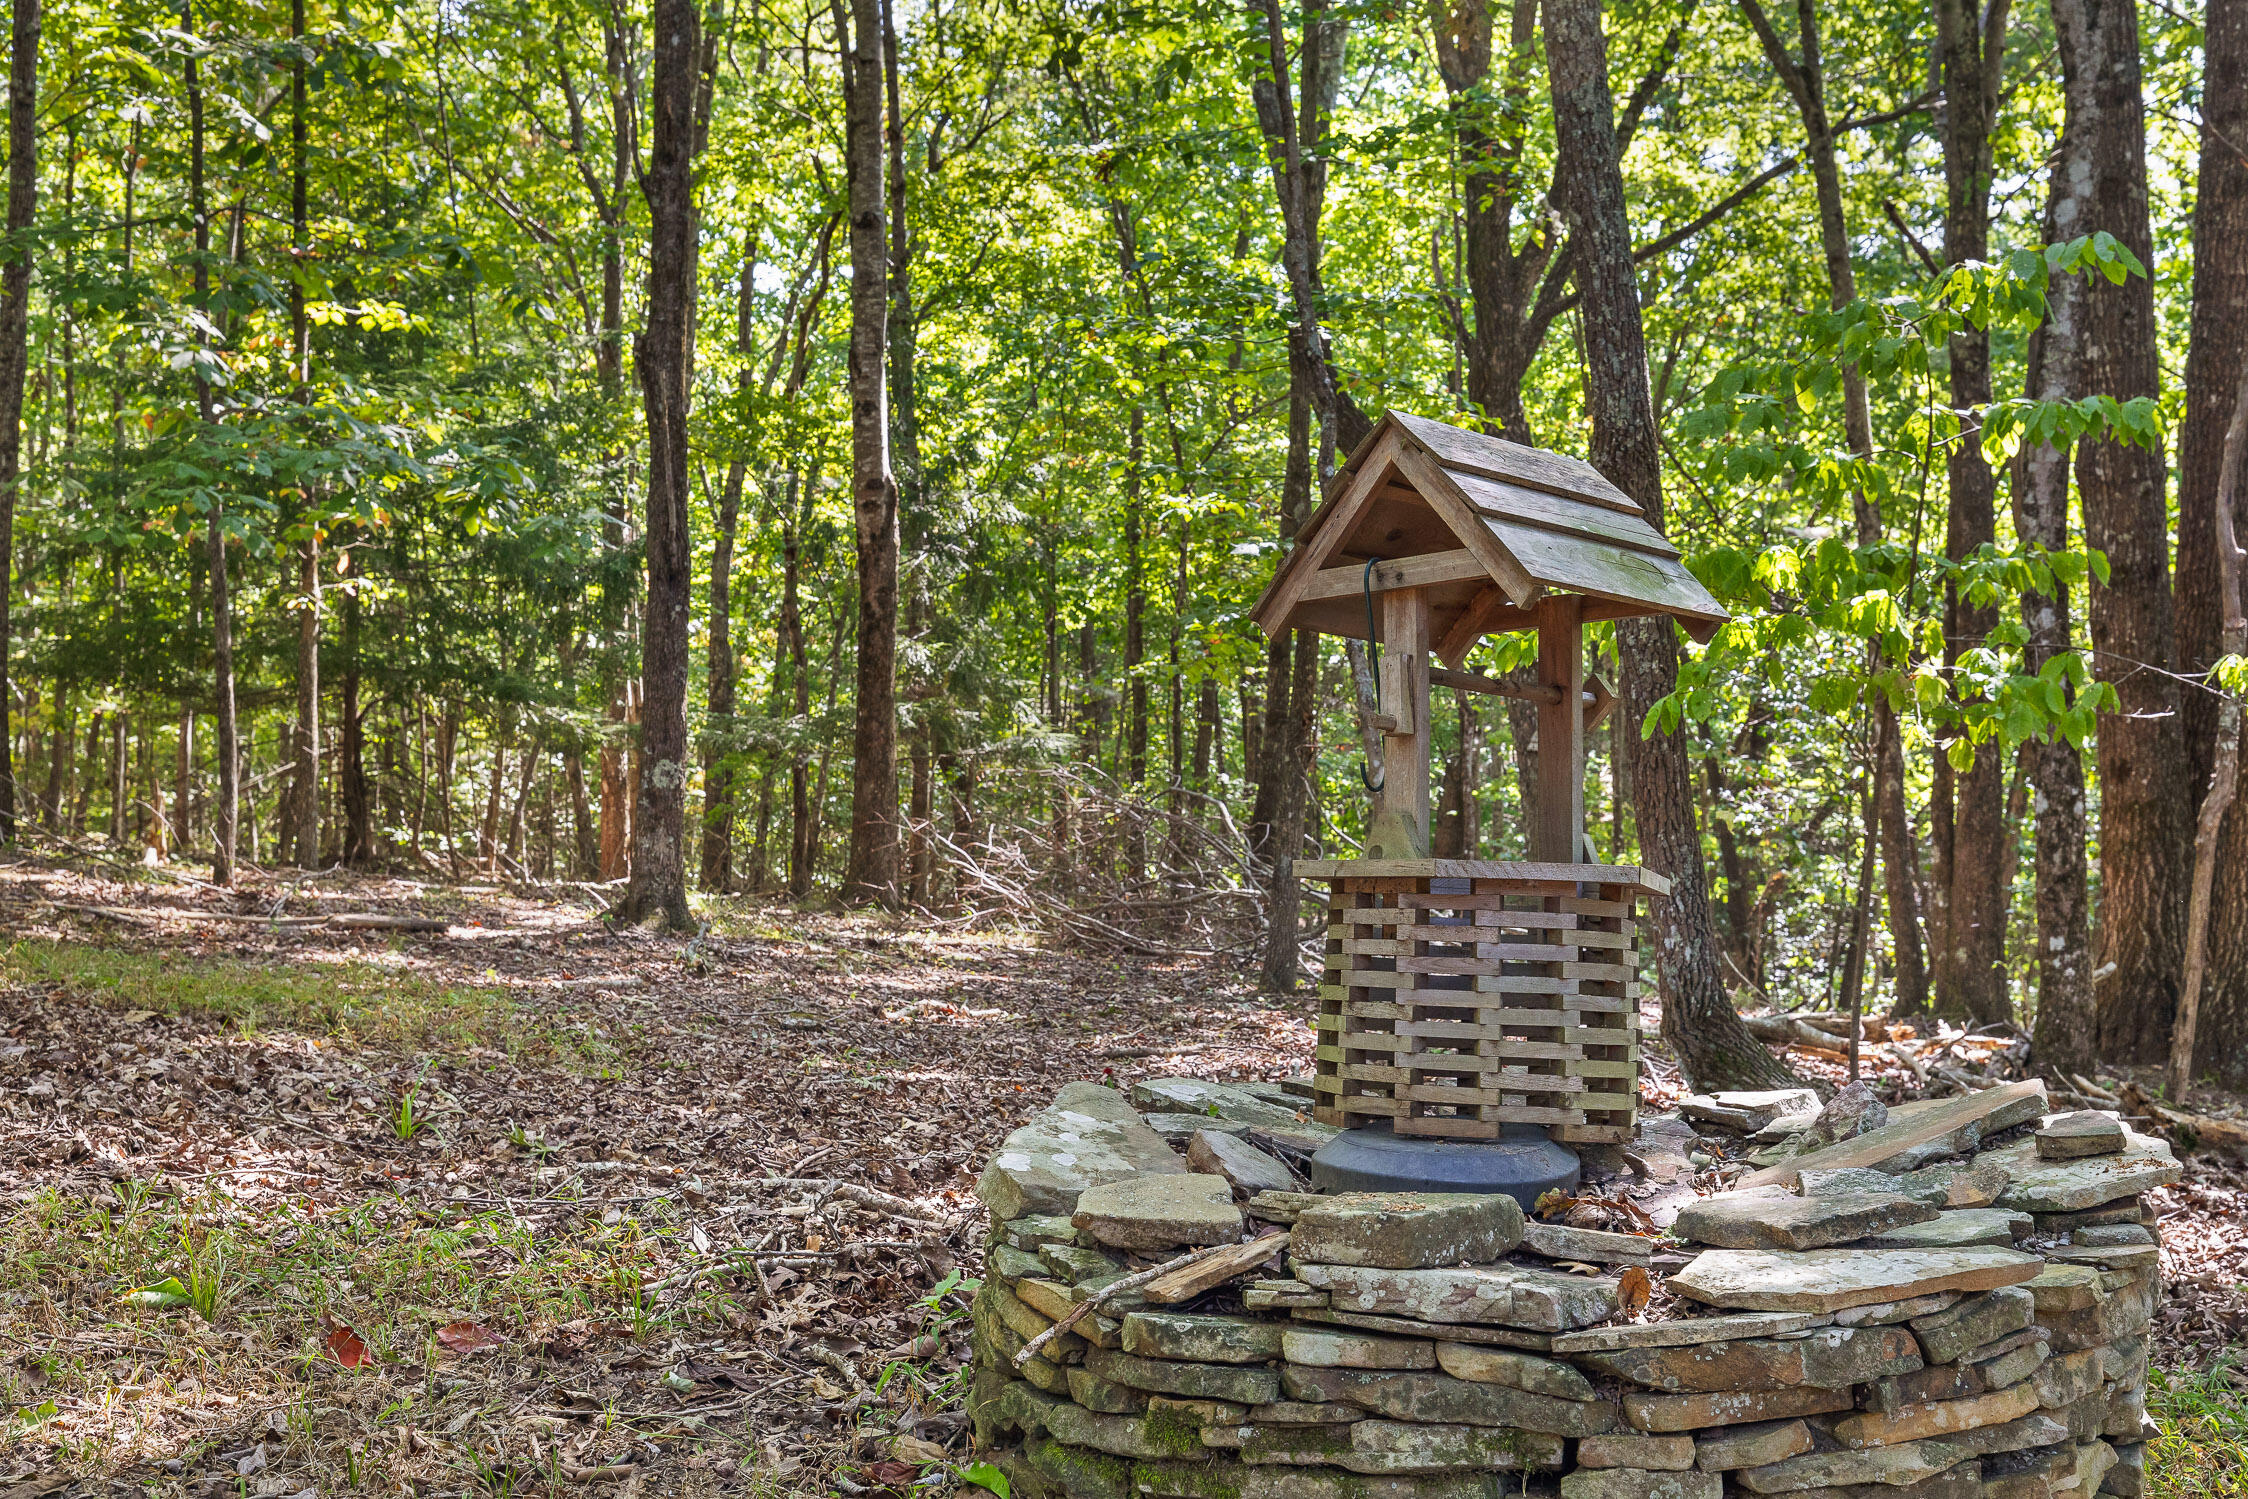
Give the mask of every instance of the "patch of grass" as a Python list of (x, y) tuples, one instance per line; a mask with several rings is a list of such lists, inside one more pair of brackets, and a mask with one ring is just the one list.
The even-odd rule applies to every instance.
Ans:
[(2239, 1499), (2248, 1493), (2248, 1372), (2235, 1367), (2229, 1352), (2204, 1370), (2180, 1372), (2149, 1371), (2147, 1406), (2162, 1434), (2148, 1446), (2147, 1456), (2148, 1499)]
[(221, 1018), (248, 1035), (272, 1027), (307, 1032), (353, 1043), (458, 1056), (480, 1047), (503, 1050), (513, 1062), (553, 1062), (576, 1071), (615, 1067), (619, 1052), (589, 1026), (564, 1024), (517, 1002), (504, 989), (436, 981), (417, 974), (356, 962), (271, 966), (45, 940), (14, 942), (0, 957), (0, 981), (16, 984), (56, 984), (121, 1008)]

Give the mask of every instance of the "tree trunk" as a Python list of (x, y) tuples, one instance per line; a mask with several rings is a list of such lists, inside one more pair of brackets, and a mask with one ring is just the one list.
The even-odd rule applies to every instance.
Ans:
[[(2075, 746), (2057, 736), (2025, 742), (2021, 752), (2036, 799), (2035, 833), (2038, 1002), (2033, 1045), (2042, 1066), (2085, 1070), (2096, 1060), (2086, 847), (2089, 835), (2082, 756)], [(2043, 233), (2046, 243), (2062, 242), (2098, 229), (2105, 206), (2094, 196), (2098, 173), (2089, 153), (2099, 129), (2085, 109), (2098, 103), (2083, 92), (2079, 58), (2064, 51), (2067, 116), (2052, 169)], [(2087, 276), (2057, 277), (2048, 289), (2046, 319), (2030, 340), (2027, 394), (2037, 401), (2073, 400), (2082, 392)], [(2022, 448), (2013, 487), (2015, 530), (2022, 543), (2059, 553), (2069, 544), (2069, 450), (2041, 444)], [(2033, 674), (2073, 646), (2069, 597), (2064, 584), (2048, 595), (2023, 595), (2024, 669)]]
[(598, 879), (600, 874), (598, 832), (588, 794), (582, 754), (572, 751), (564, 757), (565, 773), (571, 795), (575, 841), (573, 874), (580, 879)]
[(698, 146), (697, 109), (702, 68), (701, 17), (693, 0), (656, 0), (653, 16), (652, 149), (642, 183), (650, 214), (646, 327), (635, 339), (635, 362), (644, 400), (648, 434), (647, 591), (643, 625), (640, 766), (633, 817), (632, 862), (627, 890), (612, 916), (620, 926), (657, 922), (673, 932), (697, 929), (686, 895), (686, 788), (690, 770), (686, 707), (689, 667), (692, 560), (688, 431), (698, 250), (693, 168)]
[[(236, 716), (231, 603), (222, 505), (215, 490), (207, 513), (206, 544), (211, 592), (218, 785), (214, 806), (214, 881), (222, 886), (231, 884), (235, 859), (240, 796), (241, 749)], [(195, 233), (194, 304), (207, 313), (197, 333), (198, 348), (208, 351), (208, 325), (210, 233), (204, 181), (205, 163), (204, 103), (196, 52), (191, 47), (185, 60), (185, 82), (190, 114), (190, 177), (189, 210)], [(213, 392), (200, 359), (194, 377), (200, 424), (207, 437), (213, 417)], [(195, 35), (192, 0), (182, 7), (182, 33)]]
[[(785, 652), (792, 691), (791, 711), (799, 733), (808, 731), (810, 700), (808, 653), (801, 612), (800, 585), (802, 562), (802, 535), (810, 519), (816, 473), (805, 478), (799, 513), (796, 473), (790, 473), (783, 537), (783, 589), (778, 631), (780, 648)], [(790, 845), (787, 863), (789, 893), (800, 899), (811, 890), (813, 845), (810, 840), (811, 805), (807, 755), (800, 742), (790, 751)]]
[[(75, 712), (65, 683), (58, 679), (53, 685), (54, 713), (53, 747), (48, 766), (46, 790), (42, 800), (43, 822), (52, 833), (63, 830), (62, 810), (67, 792), (71, 758), (75, 745)], [(185, 836), (183, 820), (179, 842), (184, 848)], [(183, 725), (190, 721), (183, 715)]]
[[(729, 740), (736, 711), (736, 668), (731, 637), (731, 575), (746, 462), (738, 453), (728, 464), (714, 539), (709, 593), (703, 811), (700, 882), (702, 889), (723, 893), (733, 884), (732, 837), (735, 777)], [(750, 365), (755, 258), (754, 235), (745, 249), (736, 302), (736, 350), (743, 362), (736, 384), (746, 393), (753, 383)]]
[[(1983, 1023), (2008, 1019), (2012, 1013), (2005, 980), (2001, 844), (2012, 834), (2004, 825), (2003, 748), (1994, 738), (1978, 747), (1971, 767), (1953, 782), (1943, 946), (1937, 965), (1938, 1008)], [(1992, 132), (2002, 68), (2008, 0), (1997, 0), (1986, 9), (1973, 0), (1935, 0), (1946, 104), (1943, 148), (1946, 178), (1945, 257), (1951, 264), (1988, 259)], [(1979, 443), (1980, 414), (1992, 398), (1988, 331), (1969, 327), (1950, 338), (1950, 398), (1965, 428), (1946, 456), (1949, 494), (1945, 555), (1957, 561), (1995, 539), (1995, 481)], [(1946, 665), (1980, 645), (1997, 623), (1995, 606), (1977, 603), (1948, 588), (1945, 615)]]
[(318, 541), (308, 535), (299, 550), (300, 575), (297, 624), (296, 717), (291, 736), (293, 765), (288, 823), (294, 834), (294, 848), (287, 851), (299, 868), (318, 868), (320, 857), (320, 813), (318, 780), (320, 771), (318, 610), (320, 593)]
[(373, 829), (372, 802), (366, 771), (365, 709), (361, 702), (360, 651), (360, 601), (355, 593), (347, 593), (344, 606), (344, 670), (340, 703), (341, 761), (339, 778), (345, 825), (341, 857), (346, 866), (363, 867), (373, 863), (377, 856)]
[[(2079, 443), (2075, 463), (2088, 544), (2106, 553), (2110, 577), (2090, 584), (2090, 627), (2102, 674), (2114, 682), (2122, 709), (2100, 721), (2096, 757), (2101, 790), (2100, 980), (2097, 984), (2097, 1054), (2109, 1061), (2158, 1062), (2166, 1056), (2182, 956), (2189, 821), (2195, 791), (2186, 781), (2177, 684), (2168, 673), (2176, 647), (2168, 558), (2165, 460), (2158, 449), (2108, 440)], [(2068, 108), (2060, 168), (2092, 207), (2079, 233), (2105, 228), (2152, 270), (2138, 28), (2135, 6), (2056, 0), (2054, 16)], [(2158, 394), (2157, 325), (2151, 276), (2129, 276), (2119, 287), (2096, 273), (2081, 278), (2081, 324), (2071, 396), (2107, 395), (2124, 402)]]
[[(2248, 72), (2248, 5), (2224, 0), (2205, 8), (2203, 118), (2194, 216), (2191, 342), (2185, 365), (2185, 411), (2179, 437), (2177, 573), (2180, 673), (2200, 678), (2223, 653), (2219, 570), (2214, 537), (2231, 383), (2248, 363), (2248, 140), (2248, 91), (2237, 84)], [(2219, 838), (2198, 1044), (2198, 1056), (2231, 1083), (2248, 1083), (2248, 816), (2228, 815)], [(2189, 786), (2207, 787), (2213, 762), (2218, 706), (2212, 693), (2190, 690), (2180, 694)]]
[[(1557, 141), (1556, 180), (1567, 188), (1563, 204), (1572, 222), (1587, 358), (1585, 392), (1592, 419), (1591, 462), (1640, 505), (1651, 525), (1662, 528), (1659, 445), (1653, 416), (1599, 0), (1547, 0), (1545, 30)], [(1663, 995), (1662, 1031), (1696, 1088), (1782, 1086), (1795, 1079), (1743, 1026), (1721, 983), (1684, 737), (1674, 730), (1640, 740), (1629, 751), (1642, 858), (1673, 881), (1671, 896), (1653, 903), (1658, 969)], [(1676, 627), (1667, 617), (1618, 622), (1622, 684), (1618, 714), (1635, 725), (1675, 686), (1679, 655)]]
[(888, 248), (884, 194), (884, 37), (879, 0), (851, 0), (848, 21), (841, 0), (835, 0), (835, 19), (844, 65), (852, 275), (849, 386), (852, 410), (854, 543), (857, 568), (857, 651), (852, 810), (849, 853), (841, 894), (847, 901), (895, 904), (900, 898), (896, 747), (896, 649), (900, 539), (897, 483), (891, 469), (886, 373)]
[(9, 105), (9, 177), (6, 221), (11, 252), (0, 274), (0, 842), (15, 842), (17, 804), (11, 717), (13, 693), (10, 680), (13, 657), (10, 614), (15, 587), (13, 534), (21, 469), (22, 411), (28, 368), (28, 338), (33, 254), (30, 233), (37, 201), (37, 81), (41, 23), (41, 0), (13, 0)]

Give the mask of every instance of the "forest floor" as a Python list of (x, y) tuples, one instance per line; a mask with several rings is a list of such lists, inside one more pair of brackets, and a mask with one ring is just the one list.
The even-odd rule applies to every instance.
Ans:
[[(0, 866), (0, 1496), (614, 1493), (895, 1494), (942, 1486), (967, 1447), (957, 1391), (984, 1225), (973, 1173), (1002, 1136), (1069, 1079), (1177, 1074), (1268, 1079), (1307, 1069), (1311, 1040), (1302, 1005), (1261, 998), (1233, 972), (1057, 951), (1025, 935), (727, 902), (695, 941), (605, 930), (592, 896), (334, 875), (246, 878), (230, 893), (173, 872), (19, 860)], [(2244, 1175), (2200, 1161), (2159, 1203), (2176, 1255), (2156, 1395), (2178, 1479), (2221, 1496), (2248, 1474), (2248, 1379), (2222, 1351), (2248, 1329)], [(347, 911), (438, 919), (443, 932), (342, 929), (319, 921)]]

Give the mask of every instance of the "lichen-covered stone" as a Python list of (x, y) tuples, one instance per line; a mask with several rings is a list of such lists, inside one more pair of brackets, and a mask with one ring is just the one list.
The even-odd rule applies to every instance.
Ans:
[(1283, 1162), (1232, 1133), (1203, 1127), (1196, 1130), (1187, 1143), (1186, 1157), (1197, 1172), (1224, 1176), (1239, 1195), (1250, 1196), (1264, 1191), (1293, 1189), (1296, 1180)]
[(1035, 1436), (1025, 1441), (1024, 1454), (1029, 1465), (1071, 1499), (1131, 1499), (1130, 1463), (1104, 1452), (1064, 1443), (1047, 1436)]
[(1892, 1412), (1868, 1411), (1847, 1416), (1834, 1424), (1832, 1434), (1848, 1448), (1881, 1447), (2001, 1424), (2037, 1410), (2039, 1400), (2033, 1386), (2023, 1383), (1977, 1396), (1904, 1405)]
[(1134, 1463), (1131, 1469), (1131, 1489), (1137, 1499), (1239, 1499), (1243, 1471), (1239, 1462), (1206, 1452), (1198, 1458), (1145, 1459)]
[(1340, 1468), (1308, 1468), (1270, 1465), (1244, 1468), (1239, 1499), (1505, 1499), (1505, 1481), (1496, 1472), (1457, 1472), (1444, 1474), (1363, 1476)]
[(1518, 1351), (1450, 1341), (1435, 1344), (1436, 1365), (1455, 1378), (1503, 1385), (1530, 1392), (1568, 1400), (1591, 1401), (1596, 1395), (1586, 1376), (1568, 1364)]
[(2084, 1310), (2107, 1298), (2097, 1270), (2087, 1266), (2049, 1265), (2027, 1284), (2037, 1315)]
[(1695, 1466), (1696, 1440), (1689, 1434), (1655, 1434), (1620, 1432), (1585, 1438), (1579, 1441), (1576, 1462), (1581, 1469), (1634, 1468), (1658, 1471), (1683, 1471)]
[(1117, 1260), (1094, 1249), (1073, 1244), (1050, 1243), (1037, 1250), (1038, 1257), (1048, 1269), (1071, 1283), (1081, 1283), (1093, 1277), (1115, 1275), (1124, 1268)]
[(1334, 1367), (1375, 1370), (1425, 1370), (1437, 1367), (1436, 1346), (1425, 1339), (1396, 1338), (1349, 1331), (1308, 1328), (1290, 1328), (1281, 1340), (1281, 1354), (1291, 1363), (1315, 1367)]
[(1874, 1234), (1861, 1241), (1861, 1248), (1952, 1248), (1976, 1245), (2010, 1245), (2034, 1230), (2034, 1218), (2027, 1213), (1993, 1208), (1945, 1210), (1931, 1220)]
[(1544, 1332), (1566, 1331), (1606, 1319), (1618, 1310), (1615, 1281), (1507, 1266), (1463, 1266), (1427, 1269), (1401, 1269), (1298, 1263), (1295, 1270), (1303, 1282), (1329, 1291), (1331, 1306), (1338, 1310), (1402, 1315), (1429, 1323), (1493, 1323)]
[(2102, 1482), (2099, 1492), (2120, 1499), (2142, 1499), (2146, 1489), (2145, 1448), (2141, 1441), (2111, 1443), (2117, 1458)]
[(2045, 1361), (2049, 1350), (2043, 1329), (2031, 1327), (1970, 1351), (1954, 1363), (1930, 1366), (1914, 1372), (1875, 1380), (1870, 1384), (1870, 1408), (1891, 1413), (1901, 1406), (1970, 1397), (2018, 1383)]
[(1244, 1307), (1253, 1311), (1276, 1310), (1291, 1310), (1297, 1308), (1325, 1308), (1329, 1303), (1328, 1294), (1293, 1280), (1265, 1280), (1252, 1283), (1241, 1292)]
[(1563, 1442), (1553, 1435), (1485, 1426), (1368, 1420), (1349, 1426), (1349, 1452), (1335, 1460), (1353, 1472), (1369, 1474), (1437, 1472), (1459, 1469), (1516, 1471), (1560, 1468), (1566, 1456)]
[(2040, 1157), (2033, 1139), (1991, 1153), (2009, 1172), (2013, 1180), (1996, 1205), (2036, 1213), (2076, 1212), (2096, 1207), (2176, 1181), (2183, 1172), (2166, 1141), (2125, 1128), (2125, 1147), (2118, 1153), (2073, 1160), (2050, 1160)]
[(1957, 1303), (1963, 1294), (1953, 1290), (1899, 1301), (1874, 1303), (1844, 1309), (1833, 1314), (1834, 1324), (1845, 1326), (1876, 1326), (1896, 1324), (1939, 1311)]
[(1278, 1398), (1280, 1377), (1270, 1369), (1156, 1359), (1096, 1348), (1085, 1354), (1084, 1366), (1100, 1377), (1149, 1392), (1226, 1401), (1251, 1406), (1269, 1403)]
[(1256, 1364), (1280, 1357), (1286, 1323), (1239, 1317), (1193, 1314), (1148, 1309), (1128, 1313), (1122, 1320), (1122, 1350), (1129, 1354), (1182, 1361), (1227, 1364)]
[(1674, 1471), (1622, 1468), (1580, 1469), (1563, 1476), (1558, 1489), (1562, 1499), (1720, 1499), (1723, 1486), (1718, 1474), (1694, 1470)]
[(1103, 1244), (1122, 1249), (1157, 1250), (1234, 1243), (1242, 1237), (1243, 1217), (1233, 1202), (1231, 1187), (1222, 1176), (1182, 1172), (1141, 1176), (1091, 1185), (1080, 1194), (1072, 1220), (1079, 1233)]
[[(1564, 1354), (1646, 1347), (1665, 1347), (1775, 1336), (1817, 1326), (1830, 1319), (1820, 1314), (1804, 1312), (1746, 1312), (1728, 1315), (1601, 1327), (1561, 1334), (1552, 1338), (1549, 1352)], [(1831, 1319), (1840, 1323), (1848, 1313)]]
[(1250, 1125), (1292, 1125), (1309, 1112), (1271, 1103), (1234, 1085), (1193, 1078), (1173, 1077), (1146, 1080), (1135, 1084), (1131, 1091), (1131, 1104), (1145, 1111), (1220, 1118)]
[(1653, 1240), (1636, 1235), (1578, 1228), (1526, 1219), (1520, 1249), (1550, 1259), (1612, 1265), (1646, 1265), (1656, 1247)]
[(1837, 1311), (1862, 1304), (1901, 1300), (1945, 1290), (1985, 1291), (2030, 1280), (2044, 1267), (2040, 1258), (1992, 1245), (1958, 1249), (1863, 1251), (1833, 1248), (1799, 1253), (1720, 1249), (1706, 1251), (1667, 1281), (1670, 1288), (1705, 1303), (1746, 1309)]
[(1785, 1340), (1756, 1340), (1579, 1354), (1575, 1360), (1584, 1367), (1669, 1393), (1766, 1391), (1805, 1385), (1835, 1389), (1920, 1368), (1924, 1359), (1912, 1334), (1895, 1327), (1856, 1329), (1832, 1327)]
[(1505, 1194), (1435, 1193), (1344, 1193), (1303, 1208), (1294, 1225), (1291, 1254), (1300, 1263), (1407, 1270), (1488, 1262), (1510, 1251), (1521, 1241), (1524, 1225), (1520, 1204)]
[(1075, 1229), (1066, 1214), (1033, 1214), (1000, 1224), (995, 1237), (1009, 1247), (1033, 1254), (1049, 1243), (1069, 1244), (1074, 1242)]
[(2063, 1409), (2072, 1405), (2100, 1389), (2102, 1384), (2102, 1361), (2100, 1349), (2086, 1349), (2051, 1358), (2036, 1372), (2034, 1383), (2040, 1405), (2047, 1410)]
[(1734, 1392), (1669, 1395), (1635, 1390), (1624, 1394), (1620, 1405), (1625, 1420), (1634, 1428), (1646, 1432), (1696, 1431), (1704, 1428), (1814, 1415), (1852, 1409), (1854, 1402), (1850, 1391), (1802, 1386), (1765, 1392)]
[(1043, 1277), (1047, 1272), (1047, 1267), (1035, 1253), (1022, 1251), (1006, 1245), (999, 1245), (988, 1251), (985, 1260), (985, 1279), (1010, 1284), (1028, 1277)]
[(1809, 1426), (1801, 1418), (1720, 1428), (1696, 1440), (1695, 1465), (1704, 1471), (1714, 1473), (1749, 1467), (1765, 1466), (1811, 1450), (1814, 1444)]
[(1966, 1300), (1949, 1309), (1912, 1320), (1909, 1325), (1920, 1342), (1926, 1361), (1931, 1364), (1951, 1363), (1967, 1351), (2029, 1326), (2035, 1317), (2033, 1294), (2018, 1287), (2009, 1287)]
[(1732, 1481), (1752, 1492), (1762, 1494), (1861, 1484), (1883, 1484), (1903, 1489), (1934, 1477), (1970, 1458), (1974, 1454), (1941, 1439), (1854, 1451), (1803, 1453), (1766, 1466), (1736, 1470)]
[(1146, 1112), (1140, 1116), (1145, 1124), (1175, 1149), (1185, 1151), (1196, 1134), (1205, 1132), (1245, 1137), (1251, 1127), (1247, 1123), (1200, 1114)]
[(1258, 1425), (1303, 1425), (1312, 1426), (1349, 1423), (1368, 1418), (1369, 1413), (1360, 1407), (1340, 1402), (1304, 1402), (1285, 1400), (1250, 1409), (1243, 1419)]
[(1248, 1420), (1250, 1408), (1232, 1402), (1161, 1395), (1149, 1395), (1145, 1409), (1161, 1422), (1205, 1426), (1224, 1424), (1240, 1424)]
[(1095, 1083), (1065, 1084), (1052, 1104), (1011, 1133), (991, 1158), (978, 1181), (977, 1193), (996, 1221), (1072, 1213), (1083, 1190), (1095, 1184), (1150, 1173), (1185, 1173), (1187, 1165), (1140, 1119), (1120, 1093)]
[(1282, 1369), (1282, 1385), (1292, 1399), (1303, 1401), (1338, 1401), (1357, 1405), (1399, 1421), (1512, 1427), (1566, 1437), (1582, 1437), (1616, 1429), (1616, 1408), (1604, 1403), (1560, 1399), (1503, 1386), (1458, 1379), (1441, 1373), (1364, 1371), (1334, 1368), (1311, 1368), (1291, 1364)]
[(2113, 1114), (2092, 1110), (2078, 1110), (2045, 1117), (2032, 1136), (2036, 1153), (2042, 1160), (2071, 1160), (2119, 1153), (2126, 1147), (2126, 1130), (2120, 1118)]
[(1067, 1369), (1068, 1391), (1073, 1402), (1095, 1412), (1115, 1414), (1141, 1414), (1147, 1410), (1149, 1399), (1147, 1393), (1100, 1378), (1081, 1366)]
[(1699, 1200), (1684, 1207), (1673, 1226), (1673, 1233), (1692, 1241), (1724, 1248), (1793, 1251), (1813, 1250), (1849, 1242), (1937, 1217), (1938, 1208), (1892, 1192), (1869, 1192), (1827, 1196), (1796, 1196), (1752, 1192), (1724, 1194)]
[(2075, 1245), (2086, 1247), (2116, 1247), (2154, 1245), (2157, 1241), (2151, 1229), (2143, 1224), (2129, 1223), (2089, 1225), (2073, 1231), (2072, 1238)]

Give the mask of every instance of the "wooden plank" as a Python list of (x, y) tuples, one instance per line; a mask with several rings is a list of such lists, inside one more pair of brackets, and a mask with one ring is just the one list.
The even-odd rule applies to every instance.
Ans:
[(1528, 837), (1533, 859), (1566, 862), (1582, 848), (1584, 833), (1584, 742), (1582, 700), (1584, 673), (1580, 613), (1577, 599), (1564, 596), (1539, 601), (1538, 648), (1538, 680), (1555, 691), (1552, 701), (1538, 708), (1538, 794)]
[(1203, 1259), (1179, 1268), (1148, 1282), (1139, 1292), (1149, 1301), (1166, 1304), (1187, 1301), (1220, 1284), (1255, 1269), (1274, 1256), (1285, 1253), (1291, 1236), (1283, 1232), (1222, 1249)]
[[(1431, 685), (1484, 695), (1543, 704), (1558, 701), (1558, 689), (1534, 685), (1519, 685), (1483, 675), (1456, 670), (1431, 668)], [(1588, 714), (1593, 710), (1594, 700), (1588, 693), (1585, 703)]]
[[(1633, 887), (1652, 894), (1667, 895), (1671, 888), (1669, 879), (1642, 866), (1612, 866), (1575, 862), (1474, 860), (1422, 858), (1412, 859), (1298, 860), (1293, 868), (1305, 878), (1337, 880), (1378, 880), (1454, 878), (1576, 885), (1588, 884)], [(1437, 900), (1426, 892), (1398, 891), (1432, 904)], [(1577, 898), (1572, 891), (1565, 899)]]
[(1288, 615), (1299, 601), (1301, 590), (1346, 537), (1351, 524), (1376, 494), (1396, 453), (1403, 449), (1395, 434), (1385, 434), (1365, 455), (1365, 462), (1336, 490), (1328, 496), (1298, 534), (1297, 545), (1282, 562), (1251, 615), (1271, 638), (1287, 627)]
[(1367, 836), (1368, 853), (1423, 854), (1429, 849), (1432, 733), (1428, 710), (1429, 690), (1427, 644), (1429, 622), (1426, 596), (1419, 589), (1401, 589), (1384, 594), (1379, 602), (1384, 648), (1380, 665), (1381, 702), (1397, 724), (1382, 740), (1383, 789), (1375, 798)]
[(1494, 584), (1478, 593), (1444, 634), (1437, 646), (1437, 654), (1448, 667), (1457, 669), (1483, 635), (1532, 626), (1534, 618), (1515, 607), (1502, 590)]
[(1589, 463), (1395, 410), (1389, 414), (1404, 432), (1444, 464), (1598, 504), (1628, 514), (1642, 514), (1640, 507)]
[(1837, 1144), (1756, 1172), (1736, 1183), (1734, 1190), (1769, 1184), (1796, 1186), (1803, 1170), (1873, 1166), (1915, 1146), (1985, 1117), (2012, 1102), (2029, 1096), (2046, 1097), (2043, 1080), (2032, 1078), (1945, 1100), (1902, 1120)]
[(1607, 544), (1675, 558), (1679, 550), (1640, 515), (1624, 513), (1602, 504), (1531, 488), (1517, 483), (1446, 465), (1450, 476), (1477, 510)]
[(1374, 563), (1370, 578), (1364, 563), (1326, 568), (1315, 574), (1297, 597), (1298, 602), (1359, 597), (1370, 583), (1372, 592), (1378, 594), (1398, 589), (1489, 577), (1484, 565), (1471, 550), (1456, 550)]
[(1394, 462), (1430, 507), (1461, 542), (1483, 562), (1488, 575), (1517, 607), (1528, 606), (1543, 592), (1489, 524), (1488, 519), (1477, 512), (1442, 466), (1409, 443), (1400, 443)]
[(1584, 594), (1652, 607), (1655, 611), (1685, 618), (1722, 623), (1731, 617), (1701, 583), (1676, 560), (1616, 548), (1603, 542), (1569, 536), (1490, 515), (1479, 515), (1480, 521), (1519, 571), (1543, 588), (1570, 594)]

